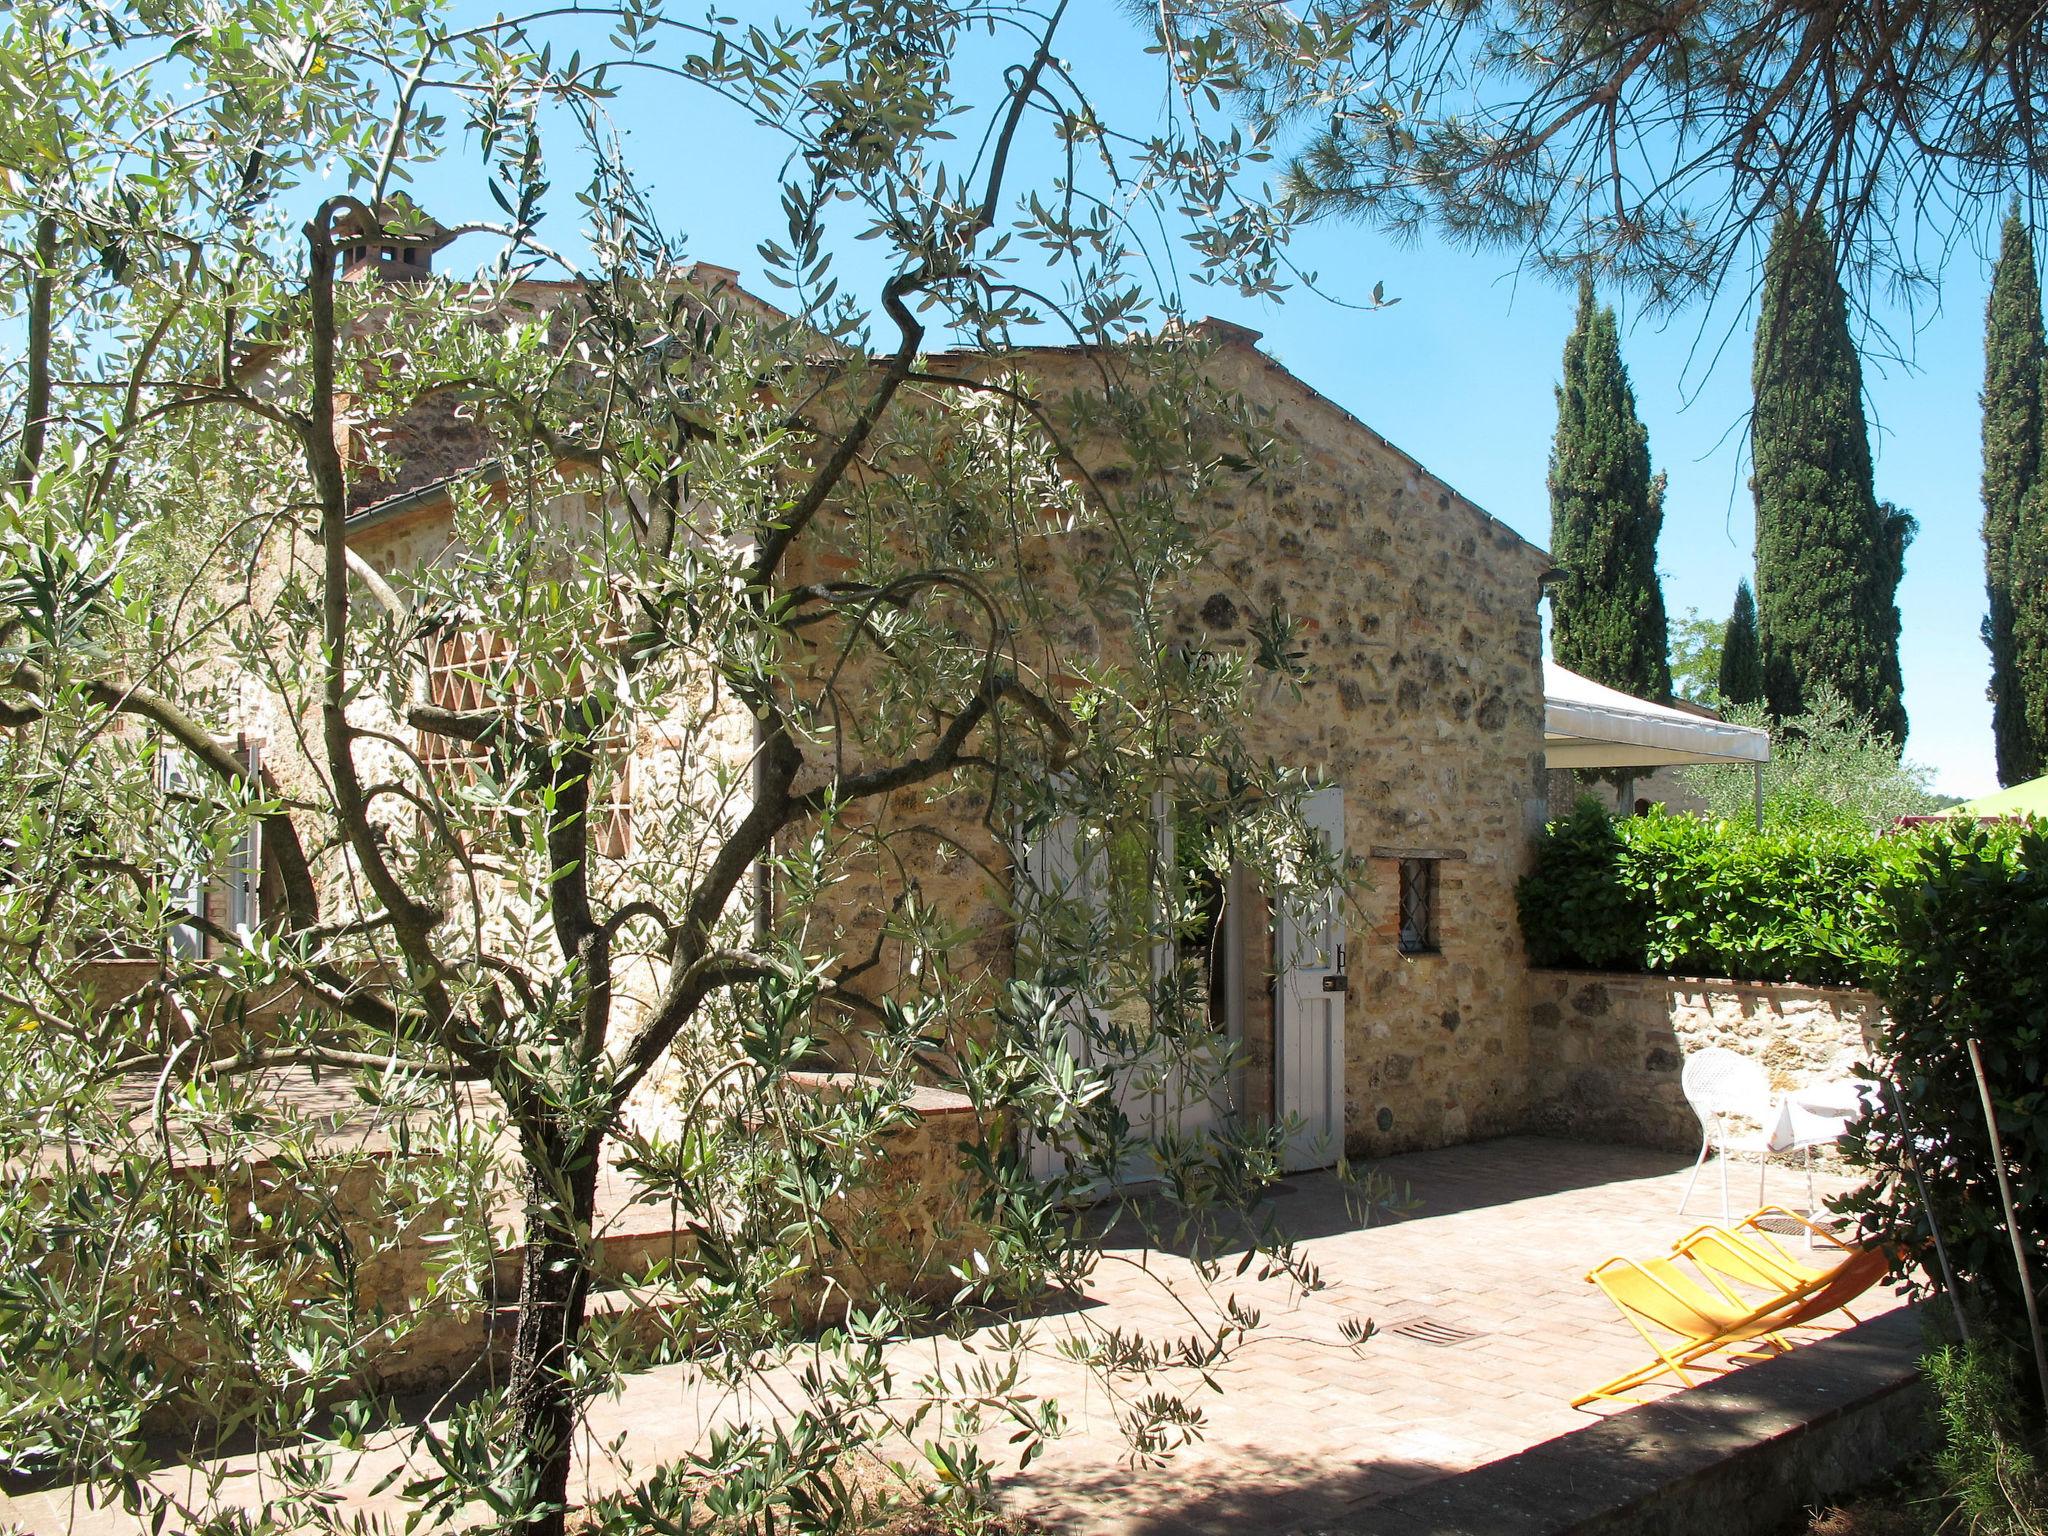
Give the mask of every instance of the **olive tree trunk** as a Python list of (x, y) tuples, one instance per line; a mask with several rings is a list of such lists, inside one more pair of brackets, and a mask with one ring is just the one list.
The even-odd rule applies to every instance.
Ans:
[(599, 1135), (574, 1144), (548, 1138), (543, 1155), (526, 1152), (525, 1245), (510, 1388), (510, 1444), (524, 1451), (535, 1470), (532, 1506), (519, 1528), (527, 1536), (563, 1536), (577, 1407), (571, 1367), (584, 1323), (590, 1278), (588, 1236), (593, 1226), (602, 1141)]

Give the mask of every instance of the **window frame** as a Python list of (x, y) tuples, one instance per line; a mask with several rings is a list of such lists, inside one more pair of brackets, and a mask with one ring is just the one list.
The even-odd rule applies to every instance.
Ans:
[[(1442, 953), (1440, 927), (1441, 859), (1423, 856), (1404, 856), (1399, 859), (1396, 896), (1396, 940), (1399, 953), (1411, 957)], [(1420, 922), (1411, 922), (1411, 913), (1418, 904)]]

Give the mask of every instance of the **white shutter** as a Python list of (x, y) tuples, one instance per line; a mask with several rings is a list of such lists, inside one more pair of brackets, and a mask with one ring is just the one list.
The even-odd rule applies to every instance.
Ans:
[[(197, 772), (188, 755), (181, 747), (166, 744), (157, 756), (159, 783), (166, 803), (167, 821), (173, 829), (176, 847), (165, 899), (170, 907), (203, 916), (208, 882), (202, 847), (180, 829), (191, 814), (188, 802), (196, 795)], [(204, 934), (199, 928), (185, 922), (173, 926), (169, 935), (172, 952), (188, 959), (204, 954)]]
[[(1284, 890), (1275, 904), (1276, 968), (1278, 972), (1278, 1110), (1283, 1119), (1293, 1117), (1283, 1161), (1288, 1171), (1329, 1165), (1342, 1153), (1345, 1128), (1345, 934), (1337, 891)], [(1329, 787), (1311, 793), (1302, 802), (1303, 817), (1334, 857), (1343, 855), (1345, 845), (1342, 789)]]
[[(227, 927), (244, 936), (254, 932), (260, 927), (261, 823), (252, 815), (237, 842), (227, 877)], [(239, 753), (248, 781), (251, 798), (261, 796), (262, 755), (260, 743), (245, 742)]]
[[(1015, 894), (1021, 925), (1019, 954), (1027, 966), (1045, 971), (1055, 927), (1072, 917), (1075, 904), (1090, 920), (1102, 910), (1104, 878), (1100, 848), (1092, 848), (1084, 858), (1079, 821), (1066, 815), (1049, 823), (1017, 859), (1019, 887)], [(1095, 1064), (1086, 1021), (1089, 1004), (1083, 977), (1049, 977), (1060, 993), (1059, 1006), (1066, 1023), (1066, 1045), (1084, 1068)], [(1059, 1143), (1027, 1135), (1025, 1151), (1033, 1175), (1043, 1180), (1064, 1174), (1068, 1156)]]
[[(1109, 1091), (1128, 1120), (1138, 1146), (1129, 1161), (1110, 1175), (1111, 1184), (1125, 1184), (1157, 1175), (1148, 1145), (1168, 1126), (1190, 1134), (1213, 1127), (1221, 1116), (1205, 1085), (1217, 1075), (1211, 1062), (1195, 1074), (1203, 1084), (1191, 1087), (1185, 1065), (1171, 1057), (1167, 1046), (1154, 1043), (1119, 1061), (1105, 1062), (1098, 1057), (1089, 1025), (1089, 1014), (1106, 1010), (1109, 999), (1088, 996), (1086, 978), (1075, 977), (1062, 1000), (1071, 1051), (1084, 1067), (1109, 1071)], [(1020, 902), (1028, 932), (1023, 945), (1026, 957), (1044, 960), (1045, 923), (1084, 921), (1107, 938), (1110, 892), (1109, 855), (1105, 830), (1064, 816), (1049, 824), (1019, 863), (1024, 888)], [(1173, 936), (1164, 930), (1175, 854), (1170, 799), (1163, 790), (1152, 798), (1152, 816), (1156, 855), (1148, 916), (1158, 936), (1150, 950), (1150, 975), (1156, 989), (1180, 962)], [(1067, 1159), (1061, 1146), (1034, 1140), (1026, 1148), (1033, 1172), (1041, 1179), (1064, 1173)]]

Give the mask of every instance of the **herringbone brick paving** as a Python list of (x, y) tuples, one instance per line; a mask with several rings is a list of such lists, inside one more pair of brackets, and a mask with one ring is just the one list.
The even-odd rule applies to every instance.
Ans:
[[(1306, 1294), (1230, 1265), (1206, 1284), (1183, 1255), (1118, 1240), (1088, 1283), (1084, 1304), (1034, 1320), (1027, 1389), (1059, 1400), (1068, 1428), (1029, 1468), (1017, 1472), (1006, 1423), (981, 1436), (987, 1455), (1009, 1467), (998, 1483), (1004, 1507), (1061, 1532), (1164, 1536), (1169, 1533), (1307, 1531), (1401, 1490), (1511, 1454), (1591, 1421), (1569, 1399), (1647, 1357), (1635, 1335), (1583, 1276), (1611, 1252), (1655, 1253), (1719, 1209), (1719, 1186), (1709, 1169), (1686, 1217), (1675, 1210), (1689, 1160), (1639, 1149), (1519, 1137), (1390, 1159), (1379, 1166), (1414, 1202), (1402, 1218), (1364, 1226), (1331, 1174), (1295, 1176), (1271, 1206), (1323, 1283)], [(1133, 1457), (1121, 1425), (1132, 1395), (1113, 1399), (1057, 1346), (1061, 1338), (1118, 1329), (1169, 1338), (1217, 1317), (1229, 1296), (1260, 1310), (1259, 1326), (1215, 1375), (1216, 1393), (1184, 1366), (1160, 1373), (1202, 1410), (1202, 1437), (1154, 1465)], [(771, 1380), (744, 1401), (706, 1386), (690, 1366), (647, 1370), (593, 1410), (580, 1491), (615, 1486), (620, 1471), (599, 1448), (613, 1444), (642, 1469), (700, 1442), (710, 1425), (774, 1417), (776, 1397), (801, 1391), (793, 1374)], [(989, 1327), (964, 1340), (930, 1339), (890, 1347), (898, 1391), (908, 1396), (920, 1374), (1001, 1357)], [(36, 1532), (127, 1530), (120, 1519), (86, 1511), (60, 1491), (0, 1502), (0, 1518)], [(363, 1458), (351, 1486), (367, 1490), (398, 1457), (390, 1447)], [(1771, 1197), (1804, 1205), (1804, 1179), (1785, 1168), (1772, 1173)], [(389, 1494), (351, 1499), (365, 1512), (398, 1512)], [(1377, 1330), (1360, 1346), (1345, 1331), (1369, 1319)], [(1868, 1312), (1895, 1304), (1878, 1295)]]

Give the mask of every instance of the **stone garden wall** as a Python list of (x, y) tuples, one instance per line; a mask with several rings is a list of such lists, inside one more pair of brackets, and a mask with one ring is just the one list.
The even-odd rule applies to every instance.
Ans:
[[(914, 1091), (908, 1107), (916, 1119), (881, 1136), (875, 1161), (826, 1215), (841, 1245), (816, 1270), (805, 1273), (803, 1289), (786, 1296), (805, 1320), (837, 1322), (848, 1304), (858, 1305), (883, 1292), (941, 1306), (961, 1288), (952, 1270), (966, 1261), (983, 1236), (970, 1211), (977, 1186), (959, 1149), (979, 1136), (978, 1118), (969, 1098), (956, 1092), (924, 1086)], [(825, 1097), (855, 1088), (862, 1080), (852, 1073), (792, 1073), (798, 1088)]]
[[(357, 1316), (381, 1320), (362, 1347), (360, 1381), (388, 1392), (438, 1392), (503, 1367), (513, 1345), (522, 1254), (510, 1191), (493, 1190), (495, 1238), (487, 1287), (471, 1301), (435, 1283), (434, 1269), (455, 1259), (449, 1214), (437, 1208), (398, 1214), (385, 1193), (392, 1160), (401, 1156), (389, 1127), (338, 1131), (342, 1161), (321, 1167), (320, 1207), (350, 1236)], [(953, 1267), (966, 1264), (982, 1236), (970, 1213), (977, 1186), (958, 1149), (977, 1135), (973, 1105), (960, 1094), (927, 1088), (914, 1092), (906, 1122), (878, 1138), (875, 1158), (824, 1213), (836, 1239), (796, 1281), (777, 1290), (774, 1303), (801, 1326), (832, 1325), (881, 1294), (942, 1308), (960, 1289)], [(627, 1349), (663, 1345), (664, 1322), (693, 1273), (694, 1244), (668, 1205), (630, 1202), (622, 1173), (605, 1181), (623, 1186), (602, 1208), (592, 1242), (590, 1324)], [(195, 1158), (178, 1169), (197, 1185), (226, 1185), (229, 1198), (251, 1211), (276, 1212), (288, 1201), (305, 1199), (302, 1178), (265, 1162), (222, 1170)], [(182, 1326), (168, 1316), (140, 1345), (166, 1381), (190, 1380), (220, 1345), (203, 1327)], [(155, 1421), (160, 1428), (202, 1422), (211, 1411), (204, 1402), (175, 1396)], [(829, 1095), (859, 1086), (853, 1074), (795, 1074), (798, 1091)], [(329, 1270), (303, 1267), (294, 1287), (302, 1297), (332, 1300)], [(252, 1227), (238, 1235), (259, 1252), (263, 1241)]]
[(1763, 1061), (1775, 1092), (1850, 1076), (1883, 1012), (1876, 996), (1861, 990), (1569, 970), (1530, 971), (1531, 1128), (1558, 1134), (1689, 1150), (1699, 1146), (1700, 1126), (1681, 1092), (1680, 1073), (1687, 1053), (1717, 1045)]

